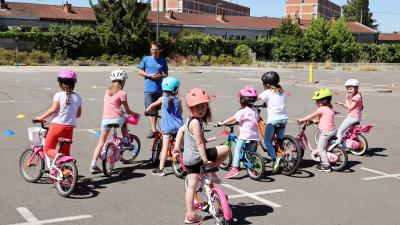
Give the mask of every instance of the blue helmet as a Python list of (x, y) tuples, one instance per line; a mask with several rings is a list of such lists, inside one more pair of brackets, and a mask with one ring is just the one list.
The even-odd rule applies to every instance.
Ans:
[(174, 77), (166, 77), (162, 82), (162, 90), (165, 91), (169, 91), (175, 93), (176, 93), (179, 87), (180, 83), (180, 81)]

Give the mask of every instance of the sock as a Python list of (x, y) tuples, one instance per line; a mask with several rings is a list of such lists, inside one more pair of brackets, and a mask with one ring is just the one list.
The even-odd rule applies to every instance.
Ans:
[(96, 160), (92, 160), (91, 165), (92, 167), (96, 166)]
[(123, 138), (123, 143), (126, 144), (128, 144), (128, 138), (126, 137)]

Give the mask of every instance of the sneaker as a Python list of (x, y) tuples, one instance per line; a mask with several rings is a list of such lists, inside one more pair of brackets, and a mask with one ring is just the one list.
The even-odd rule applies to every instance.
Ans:
[(151, 173), (154, 175), (156, 175), (162, 177), (166, 175), (164, 172), (164, 170), (160, 170), (159, 168), (155, 168)]
[(240, 175), (240, 172), (237, 167), (232, 167), (232, 168), (228, 173), (226, 176), (227, 179), (229, 179), (237, 176)]
[(322, 165), (324, 164), (319, 164), (318, 166), (317, 164), (316, 171), (323, 172), (331, 172), (331, 168), (330, 166)]
[(279, 168), (279, 164), (281, 159), (277, 157), (276, 159), (272, 164), (272, 174), (276, 174), (278, 172)]
[(101, 171), (101, 169), (96, 165), (90, 167), (90, 172), (91, 174), (100, 173)]
[(149, 134), (147, 136), (148, 139), (154, 138), (154, 137), (156, 133), (155, 131), (149, 131)]

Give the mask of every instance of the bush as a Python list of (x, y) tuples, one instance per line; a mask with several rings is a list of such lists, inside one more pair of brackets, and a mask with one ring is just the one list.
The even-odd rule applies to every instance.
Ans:
[(33, 50), (29, 55), (29, 57), (31, 61), (39, 64), (46, 63), (50, 62), (51, 57), (49, 53), (44, 52), (35, 50)]

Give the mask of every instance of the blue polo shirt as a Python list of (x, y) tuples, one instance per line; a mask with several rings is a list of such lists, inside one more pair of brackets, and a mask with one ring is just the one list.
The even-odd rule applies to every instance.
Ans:
[[(167, 63), (164, 58), (158, 57), (160, 58), (156, 59), (152, 56), (145, 56), (140, 63), (138, 67), (138, 68), (142, 70), (146, 73), (151, 74), (156, 73), (163, 74), (163, 71), (166, 75), (168, 72), (168, 68)], [(162, 76), (160, 79), (154, 80), (150, 78), (145, 78), (144, 83), (144, 92), (155, 93), (162, 93)]]

